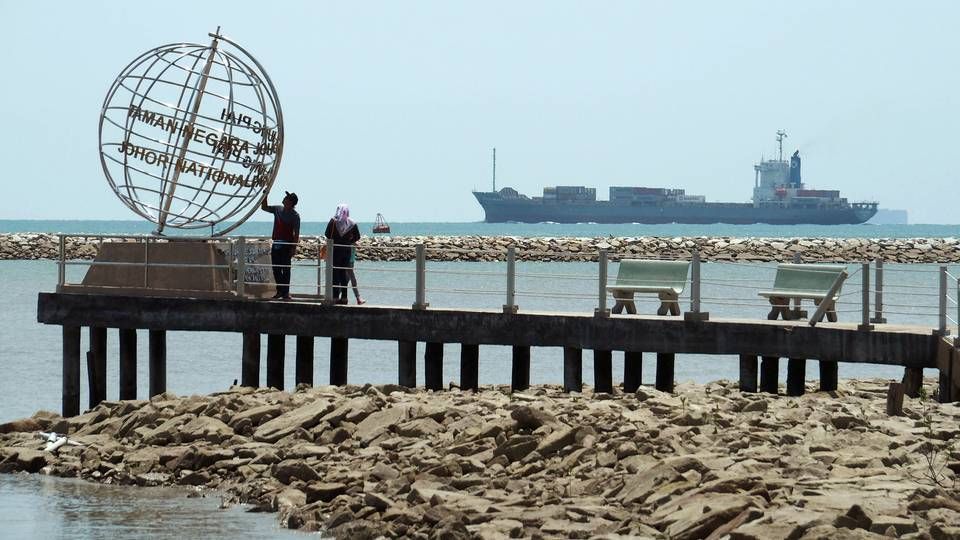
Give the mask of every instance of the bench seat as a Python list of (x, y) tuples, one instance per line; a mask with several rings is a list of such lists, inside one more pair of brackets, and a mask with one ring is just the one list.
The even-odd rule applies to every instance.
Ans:
[[(829, 303), (825, 311), (827, 319), (833, 323), (837, 320), (835, 305), (843, 282), (846, 277), (846, 267), (842, 265), (808, 264), (783, 264), (777, 265), (777, 271), (772, 289), (758, 291), (758, 295), (767, 298), (772, 306), (767, 318), (771, 321), (781, 317), (785, 320), (793, 320), (806, 317), (808, 313), (800, 308), (800, 300), (809, 298), (818, 306), (825, 301)], [(840, 280), (833, 297), (827, 300), (827, 297), (837, 280)], [(795, 302), (795, 307), (791, 309), (790, 304), (791, 299)]]
[(661, 304), (657, 311), (657, 315), (680, 315), (679, 296), (685, 288), (690, 264), (688, 261), (673, 261), (625, 259), (620, 261), (615, 285), (607, 285), (607, 290), (611, 292), (615, 301), (612, 312), (616, 314), (622, 313), (625, 308), (629, 314), (636, 314), (634, 293), (657, 294)]

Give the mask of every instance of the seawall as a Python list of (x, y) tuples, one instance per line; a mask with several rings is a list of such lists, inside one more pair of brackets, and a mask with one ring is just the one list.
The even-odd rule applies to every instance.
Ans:
[[(401, 261), (414, 259), (416, 245), (425, 243), (429, 260), (470, 261), (492, 261), (505, 260), (506, 249), (512, 245), (517, 249), (517, 260), (552, 261), (596, 261), (598, 249), (608, 249), (611, 259), (628, 258), (689, 258), (693, 250), (698, 250), (703, 261), (790, 262), (797, 253), (804, 262), (858, 262), (880, 260), (892, 263), (960, 263), (960, 238), (785, 238), (691, 237), (520, 237), (498, 236), (406, 236), (401, 237), (364, 237), (358, 244), (357, 259), (373, 261)], [(9, 233), (0, 235), (0, 260), (56, 259), (58, 255), (58, 238), (56, 234), (33, 233)], [(65, 248), (67, 259), (93, 259), (100, 239), (92, 237), (68, 237)], [(317, 258), (317, 238), (306, 238), (298, 252), (298, 259)]]

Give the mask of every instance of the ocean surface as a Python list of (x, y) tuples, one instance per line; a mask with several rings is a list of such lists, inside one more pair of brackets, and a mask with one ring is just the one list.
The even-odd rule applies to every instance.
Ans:
[[(0, 475), (0, 522), (14, 524), (0, 533), (14, 537), (110, 537), (123, 538), (235, 537), (254, 530), (254, 537), (281, 535), (273, 515), (253, 515), (217, 510), (211, 499), (188, 499), (178, 490), (161, 494), (128, 488), (106, 488), (72, 480)], [(0, 422), (31, 415), (40, 408), (60, 412), (61, 329), (36, 323), (37, 293), (56, 289), (57, 267), (53, 261), (0, 261), (0, 280), (7, 294), (0, 315), (0, 358), (6, 375), (0, 379)], [(393, 235), (652, 236), (831, 237), (960, 237), (960, 226), (930, 225), (789, 226), (596, 225), (445, 223), (392, 223)], [(228, 388), (240, 376), (241, 338), (239, 334), (169, 332), (167, 389), (179, 395), (204, 394)], [(598, 304), (596, 263), (520, 262), (517, 266), (517, 302), (521, 310), (591, 312)], [(464, 307), (499, 310), (505, 301), (505, 263), (427, 263), (427, 300), (432, 307)], [(772, 283), (775, 264), (703, 264), (703, 309), (713, 317), (764, 318), (770, 306), (756, 292)], [(937, 265), (889, 265), (885, 266), (885, 300), (889, 322), (935, 326), (937, 322)], [(408, 306), (414, 302), (413, 262), (358, 262), (356, 269), (362, 294), (370, 304)], [(397, 379), (397, 345), (393, 342), (351, 340), (348, 380), (353, 383), (395, 383)], [(54, 232), (96, 234), (146, 234), (152, 229), (140, 222), (0, 220), (0, 232)], [(676, 380), (701, 382), (738, 377), (738, 362), (735, 356), (677, 355)], [(498, 346), (480, 347), (480, 384), (509, 384), (511, 348)], [(531, 383), (562, 383), (562, 350), (552, 348), (532, 349)], [(860, 320), (860, 277), (858, 265), (851, 265), (838, 308), (841, 320)], [(902, 368), (864, 364), (840, 364), (841, 378), (879, 377), (899, 380)], [(317, 262), (304, 260), (293, 272), (293, 293), (316, 293)], [(116, 330), (108, 333), (108, 399), (118, 399)], [(326, 385), (329, 374), (329, 339), (316, 339), (315, 382)], [(459, 381), (459, 346), (449, 343), (444, 349), (444, 381)], [(147, 395), (147, 335), (139, 336), (138, 393)], [(294, 338), (289, 337), (286, 349), (286, 387), (293, 388)], [(250, 223), (236, 234), (267, 235), (269, 223)], [(644, 355), (643, 383), (653, 384), (655, 357)], [(623, 355), (614, 352), (614, 383), (623, 379)], [(67, 282), (78, 282), (85, 272), (85, 266), (69, 266)], [(638, 296), (638, 310), (649, 313), (656, 311), (656, 302)], [(584, 354), (584, 382), (592, 382), (592, 354)], [(302, 234), (321, 234), (325, 223), (304, 223)], [(817, 364), (810, 361), (807, 378), (817, 378)], [(87, 406), (86, 384), (82, 384), (81, 407)], [(688, 309), (689, 298), (681, 296), (682, 310)], [(951, 274), (960, 276), (960, 266), (951, 266)], [(418, 381), (423, 382), (422, 361), (418, 367)], [(781, 364), (781, 381), (785, 377), (785, 362)], [(82, 333), (83, 351), (89, 335)], [(959, 318), (954, 304), (950, 316)], [(87, 381), (84, 365), (80, 381)]]

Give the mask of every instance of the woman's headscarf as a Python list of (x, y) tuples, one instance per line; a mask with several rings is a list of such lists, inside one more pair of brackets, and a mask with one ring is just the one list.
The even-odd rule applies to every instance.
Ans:
[(334, 218), (336, 227), (340, 235), (345, 235), (350, 228), (354, 225), (354, 221), (349, 216), (349, 208), (346, 203), (342, 203), (337, 206)]

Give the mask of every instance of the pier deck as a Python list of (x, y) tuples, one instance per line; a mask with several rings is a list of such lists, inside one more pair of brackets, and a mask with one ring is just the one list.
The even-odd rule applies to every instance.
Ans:
[[(101, 344), (107, 328), (117, 328), (134, 347), (121, 345), (121, 389), (131, 385), (124, 381), (124, 357), (135, 365), (136, 329), (151, 330), (151, 395), (165, 390), (165, 331), (220, 331), (244, 333), (243, 384), (258, 386), (260, 335), (268, 333), (267, 384), (282, 387), (282, 351), (277, 367), (277, 354), (270, 351), (284, 345), (275, 336), (297, 335), (297, 382), (313, 383), (313, 337), (331, 337), (331, 384), (346, 384), (347, 339), (397, 340), (400, 384), (415, 385), (415, 342), (426, 342), (426, 387), (441, 387), (442, 343), (462, 343), (464, 387), (475, 387), (478, 345), (513, 345), (513, 387), (525, 388), (529, 380), (529, 347), (563, 347), (564, 386), (579, 391), (582, 375), (578, 369), (583, 349), (595, 350), (597, 390), (611, 392), (610, 351), (626, 351), (625, 390), (632, 391), (639, 382), (639, 353), (657, 353), (657, 387), (672, 390), (674, 354), (739, 354), (742, 390), (757, 391), (757, 357), (762, 357), (759, 389), (776, 392), (776, 361), (789, 358), (788, 394), (802, 394), (806, 358), (821, 361), (821, 389), (835, 389), (838, 362), (869, 363), (903, 366), (912, 380), (926, 368), (940, 369), (940, 400), (952, 400), (960, 375), (956, 350), (925, 326), (877, 325), (867, 331), (849, 323), (823, 323), (812, 327), (805, 321), (777, 321), (716, 318), (704, 321), (637, 315), (600, 317), (587, 313), (532, 312), (510, 313), (489, 310), (447, 309), (376, 306), (333, 306), (303, 301), (268, 301), (62, 293), (40, 293), (38, 300), (38, 322), (64, 326), (64, 415), (79, 413), (80, 327), (90, 327), (92, 364), (106, 366)], [(90, 403), (105, 397), (103, 369), (96, 369)]]

